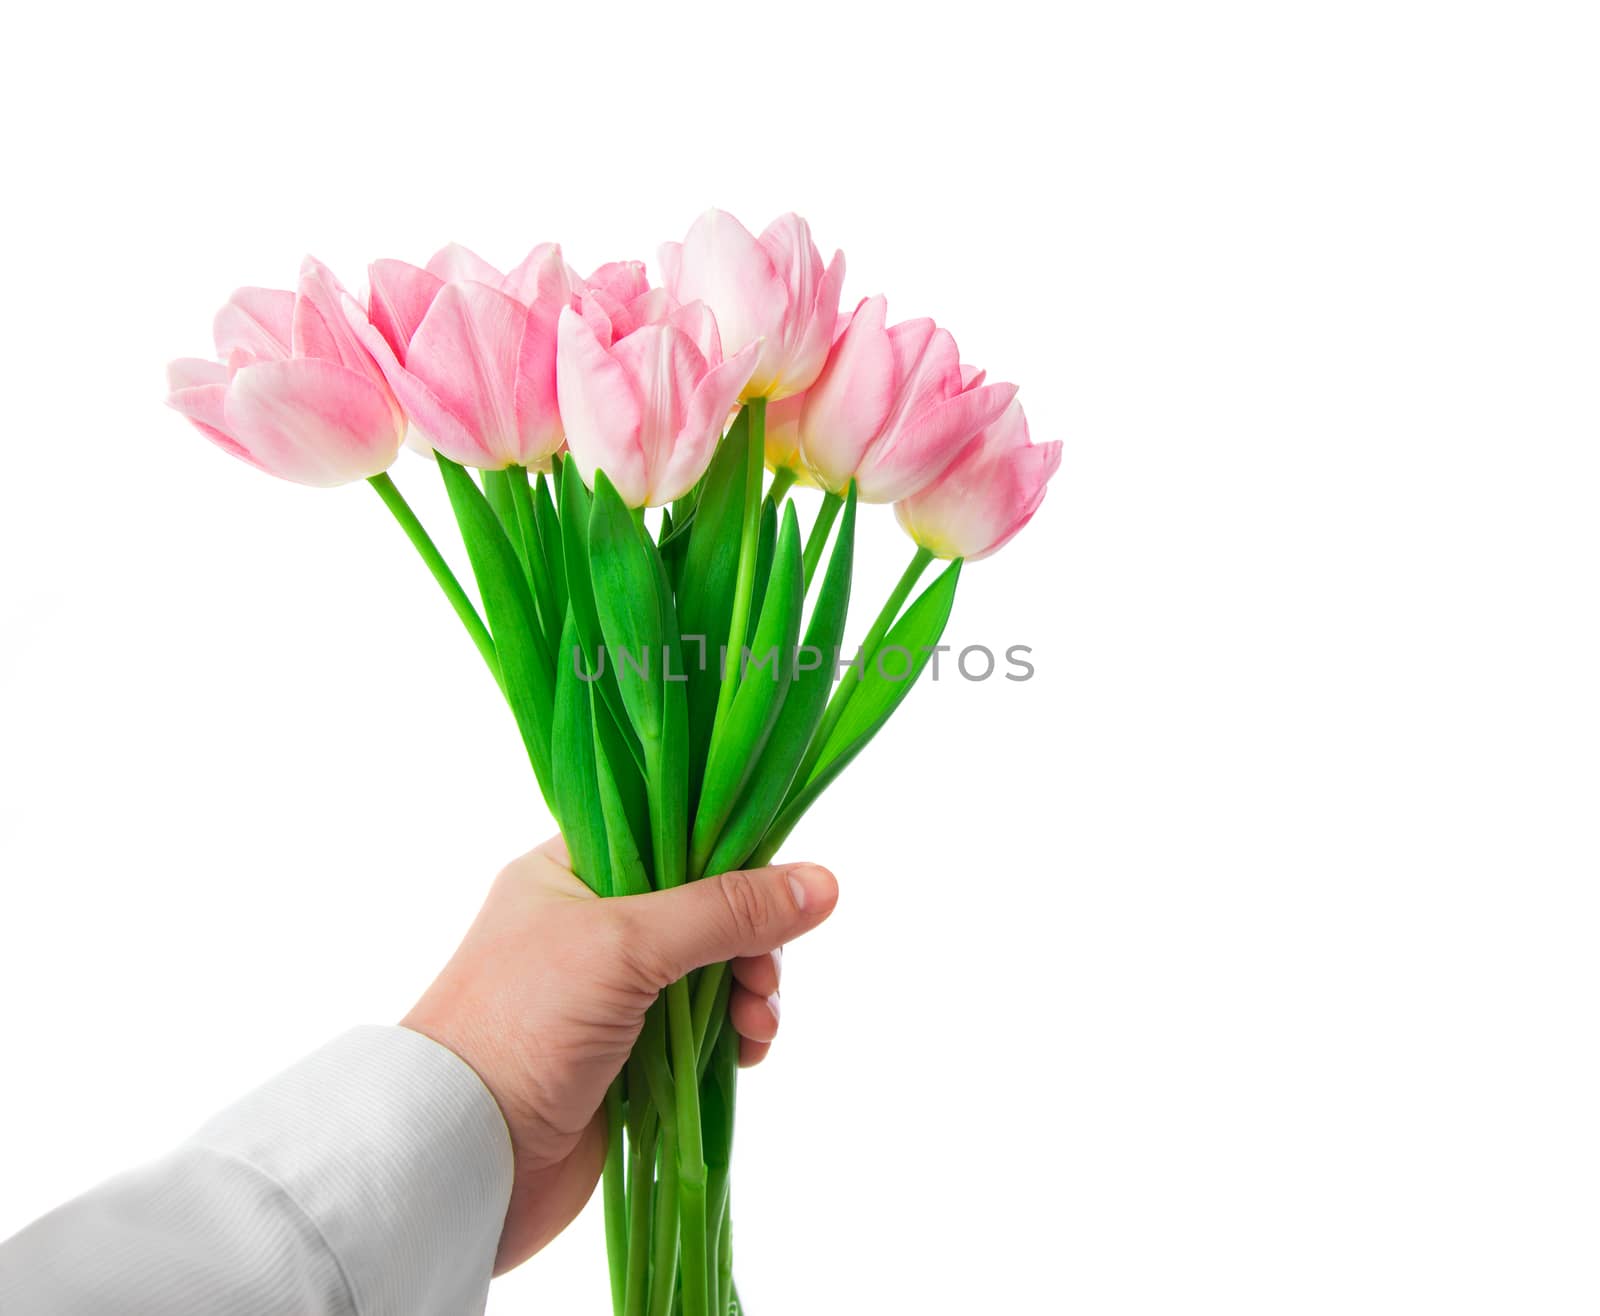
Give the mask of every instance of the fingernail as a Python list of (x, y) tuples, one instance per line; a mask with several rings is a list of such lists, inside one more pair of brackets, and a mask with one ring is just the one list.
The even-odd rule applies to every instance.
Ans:
[(797, 910), (803, 911), (831, 903), (835, 887), (833, 878), (827, 869), (812, 863), (799, 863), (788, 867), (787, 874), (790, 888)]
[(779, 993), (775, 992), (765, 999), (776, 1023), (781, 1017), (781, 1013)]

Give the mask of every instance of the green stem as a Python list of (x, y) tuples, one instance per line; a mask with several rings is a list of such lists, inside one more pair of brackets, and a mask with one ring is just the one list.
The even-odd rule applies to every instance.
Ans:
[(564, 618), (555, 617), (555, 591), (548, 564), (539, 536), (528, 472), (525, 467), (511, 466), (507, 472), (512, 493), (518, 532), (523, 548), (523, 557), (528, 573), (529, 584), (540, 612), (540, 621), (553, 648), (558, 642)]
[(692, 1016), (699, 1073), (703, 1076), (726, 1011), (731, 990), (731, 979), (726, 962), (719, 962), (705, 967), (702, 971), (694, 993)]
[(704, 1160), (699, 1092), (699, 1074), (688, 980), (684, 977), (667, 988), (668, 1019), (676, 1104), (677, 1191), (680, 1215), (684, 1316), (709, 1316), (708, 1253), (706, 1197), (707, 1168)]
[(844, 502), (844, 496), (829, 492), (824, 495), (812, 528), (805, 544), (803, 555), (803, 577), (805, 590), (809, 590), (833, 524)]
[(746, 486), (737, 575), (723, 674), (713, 725), (711, 743), (715, 747), (718, 730), (723, 726), (736, 691), (741, 656), (752, 602), (761, 516), (765, 442), (765, 398), (755, 398), (746, 403), (748, 440)]
[(603, 1175), (603, 1193), (606, 1245), (611, 1287), (613, 1316), (625, 1316), (627, 1273), (628, 1224), (624, 1156), (624, 1108), (621, 1075), (608, 1088), (605, 1105), (607, 1118), (607, 1154)]
[(777, 505), (781, 505), (782, 499), (795, 484), (797, 477), (797, 473), (786, 467), (779, 467), (774, 471), (772, 482), (768, 489), (767, 496)]
[(415, 513), (385, 471), (369, 478), (369, 482), (402, 528), (438, 584), (469, 634), (498, 685), (504, 688), (495, 646), (487, 627), (473, 604)]
[(649, 1316), (671, 1316), (675, 1296), (679, 1246), (679, 1212), (675, 1208), (678, 1196), (678, 1181), (676, 1135), (673, 1125), (664, 1119), (661, 1128), (654, 1214), (654, 1262), (651, 1273)]
[(653, 1108), (646, 1113), (638, 1137), (630, 1137), (627, 1192), (629, 1216), (627, 1269), (625, 1287), (624, 1316), (647, 1316), (648, 1287), (655, 1164), (658, 1129)]
[(829, 701), (820, 724), (796, 774), (790, 794), (795, 796), (807, 782), (828, 740), (860, 682), (862, 673), (874, 662), (880, 645), (934, 554), (920, 545), (860, 646), (859, 661), (847, 670)]

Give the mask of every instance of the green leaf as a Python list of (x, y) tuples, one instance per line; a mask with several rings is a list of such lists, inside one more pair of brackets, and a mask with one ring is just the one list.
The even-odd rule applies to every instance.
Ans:
[[(777, 531), (777, 506), (770, 498), (764, 501), (758, 535), (756, 564), (751, 608), (744, 641), (747, 645), (752, 644), (758, 621), (762, 608), (773, 561)], [(788, 503), (787, 507), (793, 512), (793, 503)]]
[[(567, 844), (574, 872), (600, 896), (614, 895), (606, 821), (598, 778), (590, 687), (575, 671), (572, 663), (562, 663), (557, 674), (553, 708), (551, 756), (554, 775), (555, 812)], [(560, 639), (561, 651), (569, 654), (578, 644), (575, 618), (569, 609)]]
[(554, 691), (552, 661), (540, 627), (536, 608), (517, 555), (489, 501), (463, 467), (439, 453), (436, 459), (465, 543), (501, 667), (506, 695), (546, 802), (552, 801), (550, 743)]
[(505, 471), (516, 516), (516, 534), (520, 536), (523, 549), (522, 556), (548, 648), (553, 652), (558, 642), (565, 617), (564, 606), (558, 610), (557, 597), (548, 561), (539, 537), (534, 502), (527, 469), (514, 465)]
[(479, 472), (482, 488), (526, 572), (527, 564), (524, 546), (519, 530), (511, 487), (505, 470), (492, 471), (485, 470)]
[(628, 718), (641, 742), (659, 739), (663, 733), (663, 686), (661, 665), (666, 630), (660, 607), (655, 568), (637, 522), (603, 472), (597, 472), (589, 530), (589, 563), (596, 609), (604, 642)]
[(755, 769), (778, 718), (793, 677), (804, 593), (801, 537), (793, 503), (788, 504), (772, 562), (771, 581), (750, 648), (751, 660), (724, 720), (715, 727), (693, 829), (690, 866), (691, 875), (700, 877), (740, 793)]
[(687, 741), (685, 689), (677, 623), (664, 566), (653, 543), (602, 472), (597, 472), (589, 530), (589, 559), (595, 602), (605, 646), (616, 672), (622, 704), (642, 749), (650, 813), (654, 876), (658, 886), (674, 886), (683, 882), (687, 853)]
[[(615, 673), (610, 664), (601, 665), (602, 632), (595, 602), (589, 557), (589, 533), (592, 499), (573, 461), (564, 462), (560, 481), (562, 556), (567, 581), (566, 594), (576, 619), (586, 675), (599, 674), (598, 689), (640, 774), (644, 771), (643, 755), (622, 703)], [(557, 662), (574, 662), (572, 654), (558, 655)]]
[(704, 766), (720, 692), (722, 676), (721, 653), (729, 634), (742, 528), (749, 444), (747, 412), (742, 409), (717, 451), (705, 475), (682, 559), (677, 609), (683, 636), (685, 646), (688, 665), (688, 710), (691, 799), (699, 792), (699, 774)]
[(871, 664), (804, 785), (782, 811), (750, 859), (764, 864), (815, 800), (877, 734), (909, 692), (929, 660), (949, 618), (962, 564), (958, 558), (909, 606), (878, 649), (878, 660)]
[(851, 591), (857, 501), (853, 488), (845, 501), (843, 516), (801, 650), (804, 660), (795, 674), (759, 761), (726, 824), (704, 871), (715, 874), (742, 868), (778, 813), (802, 759), (820, 723), (834, 681), (836, 660), (844, 636)]
[[(551, 480), (543, 473), (539, 473), (534, 492), (535, 523), (539, 540), (549, 571), (554, 593), (557, 615), (564, 617), (567, 609), (567, 581), (564, 563), (563, 541), (559, 518), (551, 490)], [(559, 479), (559, 466), (555, 478)]]
[(598, 785), (612, 877), (612, 895), (641, 894), (651, 889), (650, 824), (645, 784), (609, 709), (590, 685), (590, 698), (594, 729)]

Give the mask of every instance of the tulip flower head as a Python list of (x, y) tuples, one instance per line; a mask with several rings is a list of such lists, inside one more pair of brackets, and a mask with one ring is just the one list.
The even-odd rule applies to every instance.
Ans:
[(710, 209), (693, 224), (683, 243), (665, 243), (659, 251), (665, 289), (677, 305), (703, 301), (716, 317), (725, 351), (736, 355), (752, 344), (759, 344), (757, 367), (745, 387), (744, 398), (782, 399), (807, 389), (823, 367), (833, 335), (844, 274), (844, 258), (839, 251), (825, 268), (805, 221), (792, 214), (781, 216), (756, 239), (732, 215)]
[(666, 319), (642, 325), (612, 342), (604, 342), (588, 319), (570, 307), (561, 312), (558, 328), (557, 385), (571, 459), (592, 487), (596, 470), (603, 470), (625, 502), (632, 507), (661, 505), (689, 491), (708, 467), (729, 416), (756, 365), (759, 347), (755, 342), (723, 361), (715, 323), (703, 304), (691, 304), (672, 312)]
[(369, 307), (365, 314), (352, 302), (346, 310), (414, 424), (430, 446), (463, 465), (497, 470), (513, 465), (544, 469), (565, 441), (555, 388), (556, 321), (561, 311), (574, 301), (576, 280), (555, 244), (540, 244), (512, 271), (505, 275), (462, 246), (445, 247), (422, 269), (397, 260), (379, 260), (370, 267)]
[(835, 344), (820, 376), (807, 393), (798, 424), (797, 444), (802, 459), (820, 487), (841, 494), (854, 478), (862, 502), (894, 502), (907, 497), (935, 479), (979, 431), (998, 418), (1015, 396), (1015, 384), (985, 384), (983, 374), (962, 366), (953, 337), (926, 318), (886, 327), (886, 301), (881, 296), (863, 300)]
[(213, 331), (218, 360), (182, 359), (169, 365), (169, 404), (225, 451), (277, 477), (312, 486), (333, 486), (378, 474), (393, 463), (405, 433), (406, 419), (381, 371), (349, 326), (340, 303), (347, 296), (329, 270), (308, 257), (296, 292), (248, 287), (236, 291), (216, 317)]
[(1061, 442), (1033, 445), (1021, 404), (1013, 401), (999, 418), (971, 440), (944, 473), (930, 485), (895, 505), (897, 519), (915, 541), (938, 557), (977, 560), (995, 553), (1023, 528), (1041, 505), (1047, 484), (1061, 463)]

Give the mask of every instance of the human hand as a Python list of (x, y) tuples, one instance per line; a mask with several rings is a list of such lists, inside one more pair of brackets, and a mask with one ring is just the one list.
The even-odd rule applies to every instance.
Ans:
[(600, 900), (573, 874), (565, 845), (559, 836), (510, 864), (498, 877), (480, 913), (448, 965), (401, 1023), (446, 1046), (474, 1069), (499, 1104), (510, 1132), (515, 1161), (512, 1196), (497, 1256), (496, 1274), (522, 1263), (564, 1228), (588, 1200), (603, 1168), (606, 1153), (605, 1092), (627, 1059), (649, 1008), (661, 990), (694, 968), (726, 960), (734, 962), (729, 1017), (740, 1036), (741, 1064), (761, 1061), (777, 1032), (781, 946), (825, 921), (837, 901), (837, 883), (828, 871), (812, 864), (793, 864), (710, 878), (667, 891)]

